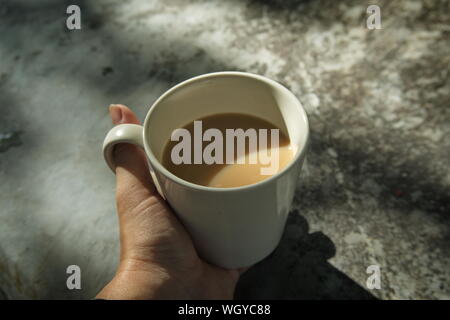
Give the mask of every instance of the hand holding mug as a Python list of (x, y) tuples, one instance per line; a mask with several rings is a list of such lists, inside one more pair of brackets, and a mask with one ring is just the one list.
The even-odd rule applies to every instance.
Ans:
[[(116, 195), (120, 229), (120, 263), (115, 277), (96, 297), (103, 299), (231, 299), (239, 276), (239, 270), (227, 270), (211, 265), (199, 258), (189, 235), (178, 219), (157, 192), (150, 176), (144, 152), (139, 148), (130, 144), (119, 144), (115, 146), (113, 154), (115, 165), (117, 191)], [(114, 124), (139, 124), (138, 120), (130, 109), (122, 105), (115, 105), (110, 107), (110, 113)]]
[[(107, 133), (103, 146), (103, 151), (106, 162), (117, 175), (117, 202), (121, 232), (121, 261), (117, 275), (109, 285), (100, 293), (98, 297), (119, 297), (123, 295), (132, 298), (231, 298), (241, 269), (251, 266), (269, 255), (277, 246), (282, 236), (301, 168), (304, 162), (309, 135), (309, 127), (306, 113), (297, 98), (287, 89), (277, 82), (261, 76), (240, 72), (219, 72), (199, 76), (185, 81), (168, 90), (151, 107), (142, 126), (131, 111), (123, 106), (111, 106), (111, 116), (116, 126)], [(163, 163), (164, 148), (175, 130), (199, 119), (225, 112), (257, 117), (272, 124), (288, 137), (293, 153), (291, 161), (270, 177), (249, 185), (226, 188), (197, 184), (181, 178), (169, 170)], [(131, 283), (146, 283), (141, 287), (135, 288)]]
[[(168, 203), (191, 237), (200, 256), (210, 263), (228, 269), (248, 267), (260, 261), (271, 253), (277, 246), (281, 238), (293, 198), (301, 168), (305, 158), (309, 132), (307, 115), (298, 99), (284, 86), (268, 78), (253, 74), (241, 72), (218, 72), (203, 75), (186, 80), (165, 92), (150, 108), (142, 126), (135, 124), (119, 124), (109, 131), (103, 145), (105, 159), (111, 169), (115, 169), (115, 161), (112, 153), (116, 144), (125, 143), (132, 143), (144, 150), (148, 163), (148, 170), (158, 192)], [(293, 155), (289, 163), (271, 176), (253, 184), (226, 188), (197, 184), (184, 179), (170, 171), (163, 161), (165, 147), (172, 138), (173, 132), (198, 119), (223, 113), (238, 114), (255, 117), (270, 123), (288, 138)], [(133, 190), (129, 190), (129, 196), (134, 197)]]

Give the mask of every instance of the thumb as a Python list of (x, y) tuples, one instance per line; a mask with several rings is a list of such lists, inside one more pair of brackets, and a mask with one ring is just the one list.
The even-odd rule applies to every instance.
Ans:
[[(145, 154), (142, 149), (134, 145), (125, 143), (121, 143), (114, 147), (113, 155), (116, 166), (116, 187), (117, 203), (119, 214), (125, 210), (129, 210), (134, 208), (150, 196), (154, 195), (156, 191), (151, 179), (149, 172)], [(110, 116), (114, 125), (130, 123), (131, 124), (140, 124), (140, 122), (134, 113), (127, 107), (123, 105), (115, 104), (109, 107)]]

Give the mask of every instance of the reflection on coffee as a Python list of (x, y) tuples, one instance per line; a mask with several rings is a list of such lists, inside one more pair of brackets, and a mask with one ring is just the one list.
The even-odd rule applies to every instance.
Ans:
[(294, 152), (286, 135), (273, 125), (262, 119), (249, 115), (233, 113), (224, 113), (201, 118), (186, 125), (182, 128), (173, 131), (171, 138), (164, 149), (162, 163), (167, 169), (181, 179), (197, 184), (210, 187), (226, 188), (243, 186), (259, 182), (279, 172), (293, 159)]

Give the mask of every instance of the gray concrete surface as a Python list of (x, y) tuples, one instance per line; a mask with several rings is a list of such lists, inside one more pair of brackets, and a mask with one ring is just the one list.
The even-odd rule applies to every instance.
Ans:
[[(318, 298), (450, 299), (450, 171), (450, 91), (449, 80), (450, 46), (450, 1), (333, 1), (329, 0), (215, 1), (115, 1), (1, 0), (0, 9), (0, 298), (92, 298), (113, 274), (118, 258), (118, 233), (114, 202), (114, 179), (104, 163), (100, 150), (103, 137), (111, 125), (106, 111), (109, 103), (124, 103), (133, 108), (142, 118), (153, 101), (173, 84), (202, 73), (225, 70), (241, 70), (262, 74), (279, 81), (291, 89), (305, 105), (309, 113), (312, 133), (308, 162), (303, 171), (284, 237), (279, 247), (269, 258), (255, 266), (242, 277), (236, 292), (236, 298)], [(66, 6), (73, 3), (79, 4), (82, 11), (82, 31), (65, 30)], [(66, 287), (66, 267), (73, 263), (82, 268), (82, 290), (69, 291)], [(368, 4), (381, 6), (382, 30), (369, 30), (365, 27)], [(374, 263), (381, 267), (381, 290), (366, 289), (366, 268)]]

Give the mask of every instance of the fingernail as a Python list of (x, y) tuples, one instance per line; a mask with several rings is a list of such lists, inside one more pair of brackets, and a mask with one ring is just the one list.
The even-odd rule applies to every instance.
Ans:
[(109, 107), (109, 111), (111, 119), (113, 124), (117, 124), (121, 122), (122, 118), (122, 111), (119, 105), (111, 104)]

